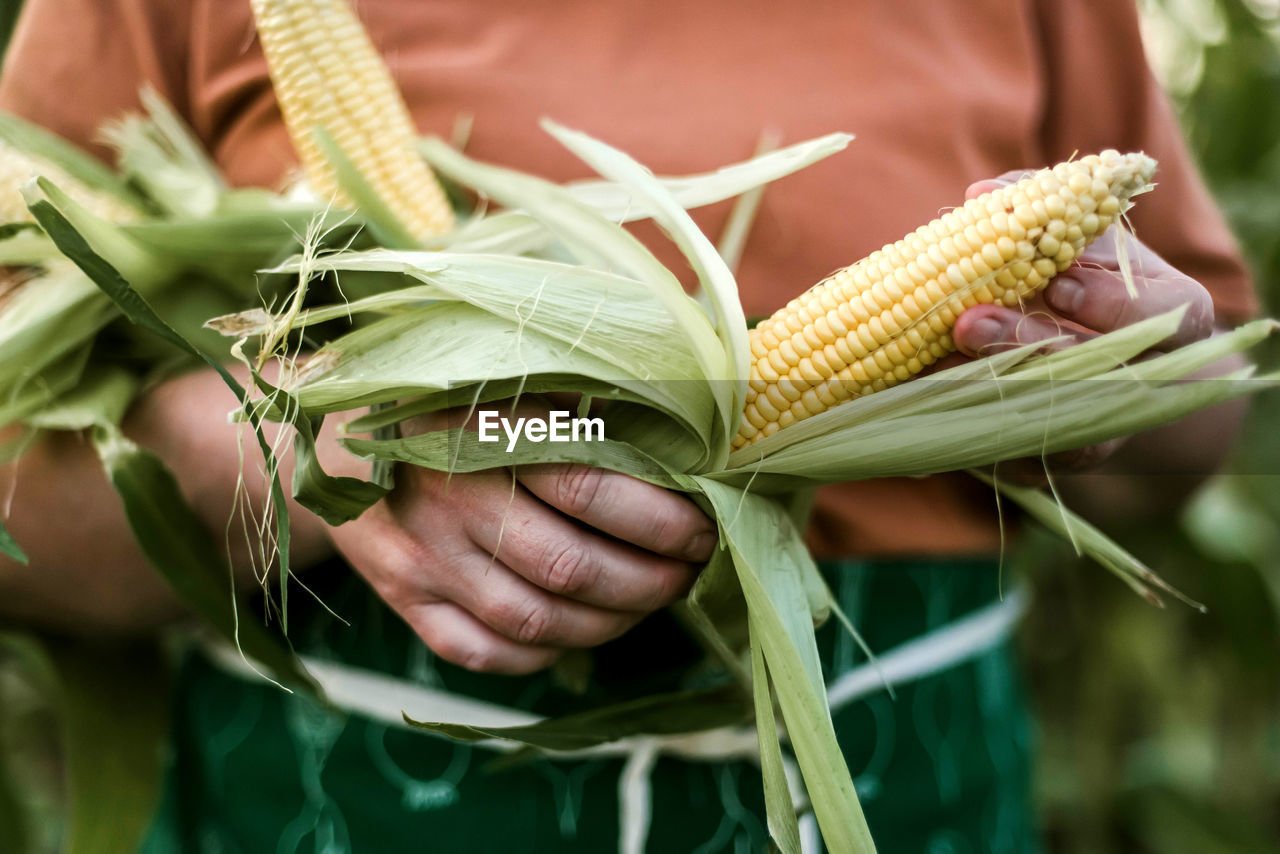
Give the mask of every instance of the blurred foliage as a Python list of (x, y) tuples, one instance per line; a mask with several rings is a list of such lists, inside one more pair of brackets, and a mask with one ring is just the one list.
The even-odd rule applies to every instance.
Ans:
[[(1258, 397), (1227, 471), (1200, 490), (1181, 519), (1159, 519), (1115, 534), (1173, 583), (1208, 606), (1207, 615), (1174, 605), (1166, 611), (1145, 607), (1120, 585), (1110, 584), (1047, 537), (1032, 536), (1021, 551), (1036, 601), (1020, 635), (1041, 734), (1040, 794), (1050, 851), (1097, 854), (1275, 854), (1280, 851), (1280, 444), (1274, 440), (1280, 420), (1280, 394)], [(1143, 0), (1144, 34), (1152, 64), (1176, 103), (1191, 148), (1243, 247), (1268, 314), (1280, 310), (1280, 3), (1251, 0)], [(1260, 358), (1280, 364), (1280, 352), (1274, 346)]]

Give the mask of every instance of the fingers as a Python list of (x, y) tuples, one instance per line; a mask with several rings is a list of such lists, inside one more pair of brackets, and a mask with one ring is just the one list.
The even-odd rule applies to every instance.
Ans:
[(520, 645), (559, 648), (595, 647), (624, 633), (642, 618), (643, 614), (604, 609), (555, 595), (531, 583), (488, 555), (476, 550), (464, 560), (457, 562), (432, 584), (435, 595), (457, 604), (499, 635)]
[(522, 467), (518, 472), (520, 482), (542, 500), (590, 526), (648, 551), (692, 562), (704, 562), (710, 558), (716, 542), (715, 526), (693, 503), (683, 496), (628, 476), (582, 465), (557, 464)]
[(1029, 488), (1041, 488), (1047, 485), (1050, 475), (1078, 473), (1095, 469), (1110, 457), (1125, 443), (1125, 439), (1114, 439), (1092, 445), (1038, 457), (1028, 457), (1002, 462), (994, 469), (994, 473), (1001, 482)]
[(598, 536), (567, 519), (519, 486), (513, 491), (509, 485), (497, 489), (485, 488), (469, 502), (470, 510), (464, 518), (463, 527), (480, 551), (497, 559), (537, 587), (578, 602), (619, 610), (647, 612), (671, 603), (686, 593), (696, 574), (691, 565)]
[(980, 305), (966, 311), (959, 316), (953, 331), (954, 340), (960, 352), (974, 358), (988, 355), (1024, 345), (1043, 342), (1043, 352), (1055, 351), (1095, 336), (1063, 323), (1046, 312), (1024, 314), (1014, 309), (996, 305)]
[(1054, 280), (1043, 293), (1048, 306), (1066, 318), (1090, 329), (1108, 332), (1186, 305), (1186, 311), (1177, 332), (1156, 349), (1168, 350), (1206, 338), (1213, 332), (1214, 308), (1209, 292), (1196, 281), (1178, 271), (1131, 236), (1125, 236), (1129, 269), (1136, 294), (1130, 292), (1123, 275), (1113, 239), (1106, 234), (1085, 251), (1078, 262)]
[(411, 627), (435, 654), (456, 665), (478, 672), (509, 675), (520, 675), (535, 672), (551, 665), (562, 654), (561, 650), (520, 644), (504, 638), (458, 605), (445, 601), (430, 601), (416, 604), (406, 609), (402, 614)]
[[(1178, 332), (1156, 349), (1168, 350), (1208, 337), (1213, 331), (1214, 315), (1212, 300), (1204, 286), (1174, 268), (1132, 235), (1121, 233), (1127, 261), (1121, 265), (1114, 227), (1089, 246), (1069, 270), (1055, 279), (1044, 292), (1045, 303), (1064, 318), (1082, 327), (1100, 332), (1108, 332), (1186, 305), (1187, 309)], [(1019, 170), (1006, 173), (998, 178), (975, 182), (966, 189), (966, 200), (1015, 182), (1031, 172)], [(1131, 275), (1138, 295), (1131, 294), (1121, 270), (1125, 267)]]

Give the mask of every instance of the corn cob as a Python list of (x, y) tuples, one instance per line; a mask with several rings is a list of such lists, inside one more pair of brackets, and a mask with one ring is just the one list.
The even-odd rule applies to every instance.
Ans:
[(742, 447), (847, 400), (890, 387), (917, 374), (956, 348), (951, 333), (960, 312), (981, 303), (1015, 306), (1072, 264), (1086, 246), (1132, 206), (1131, 197), (1151, 188), (1156, 162), (1143, 154), (1125, 154), (1110, 150), (1050, 168), (978, 197), (822, 281), (750, 331), (752, 362), (744, 415), (732, 447)]
[(419, 241), (451, 230), (455, 222), (447, 198), (428, 165), (414, 151), (415, 132), (408, 109), (390, 73), (346, 0), (252, 0), (253, 14), (286, 126), (313, 189), (323, 197), (352, 205), (339, 186), (334, 171), (316, 141), (314, 131), (321, 126), (352, 161), (385, 205)]
[(93, 189), (52, 162), (28, 154), (4, 141), (0, 141), (0, 224), (35, 222), (22, 196), (21, 188), (34, 177), (43, 176), (52, 182), (92, 214), (115, 223), (126, 223), (137, 219), (138, 212), (109, 194)]

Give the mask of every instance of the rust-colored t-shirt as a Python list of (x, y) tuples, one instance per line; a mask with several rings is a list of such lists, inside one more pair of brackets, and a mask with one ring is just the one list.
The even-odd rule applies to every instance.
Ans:
[[(764, 316), (815, 281), (957, 204), (971, 181), (1100, 149), (1144, 150), (1160, 160), (1159, 192), (1135, 210), (1135, 230), (1168, 260), (1209, 287), (1224, 318), (1239, 319), (1255, 309), (1249, 283), (1234, 244), (1188, 158), (1171, 110), (1145, 65), (1134, 7), (1124, 0), (967, 0), (850, 0), (841, 3), (593, 2), (522, 3), (509, 0), (357, 0), (357, 10), (394, 71), (422, 131), (446, 136), (460, 117), (473, 117), (468, 154), (561, 180), (587, 176), (587, 169), (537, 128), (545, 115), (625, 148), (660, 174), (701, 172), (750, 155), (764, 129), (779, 131), (787, 143), (841, 129), (858, 135), (847, 151), (768, 188), (739, 270), (746, 313)], [(0, 84), (0, 105), (88, 146), (101, 122), (137, 106), (139, 84), (150, 83), (183, 112), (234, 183), (276, 186), (296, 163), (274, 100), (246, 0), (28, 0)], [(819, 555), (990, 552), (1000, 543), (990, 494), (957, 475), (843, 485), (822, 491), (811, 538)], [(728, 206), (698, 211), (695, 218), (714, 237), (723, 225)]]

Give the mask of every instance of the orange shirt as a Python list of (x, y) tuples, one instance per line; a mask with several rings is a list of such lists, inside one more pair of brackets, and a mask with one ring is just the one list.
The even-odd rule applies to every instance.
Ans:
[[(461, 116), (473, 118), (468, 154), (559, 180), (585, 177), (589, 171), (536, 126), (545, 115), (622, 147), (662, 175), (703, 171), (750, 156), (763, 130), (777, 130), (787, 143), (841, 129), (858, 135), (846, 152), (768, 187), (742, 261), (738, 278), (747, 315), (765, 315), (817, 280), (957, 204), (972, 181), (1109, 147), (1146, 151), (1160, 160), (1159, 189), (1135, 209), (1136, 232), (1169, 261), (1207, 285), (1228, 322), (1249, 315), (1256, 305), (1234, 244), (1188, 157), (1169, 105), (1145, 66), (1134, 8), (1121, 0), (965, 0), (860, 0), (782, 3), (453, 0), (358, 0), (357, 9), (394, 72), (423, 132), (447, 135)], [(138, 85), (148, 81), (185, 114), (233, 183), (275, 186), (296, 163), (274, 101), (247, 4), (242, 0), (29, 0), (0, 80), (0, 105), (88, 146), (101, 122), (137, 106)], [(959, 474), (916, 480), (873, 481), (832, 487), (819, 496), (811, 539), (818, 554), (888, 554), (993, 551), (999, 543), (991, 494)], [(725, 203), (694, 214), (712, 237), (721, 230), (729, 207)], [(660, 246), (661, 256), (683, 271), (677, 252)]]

